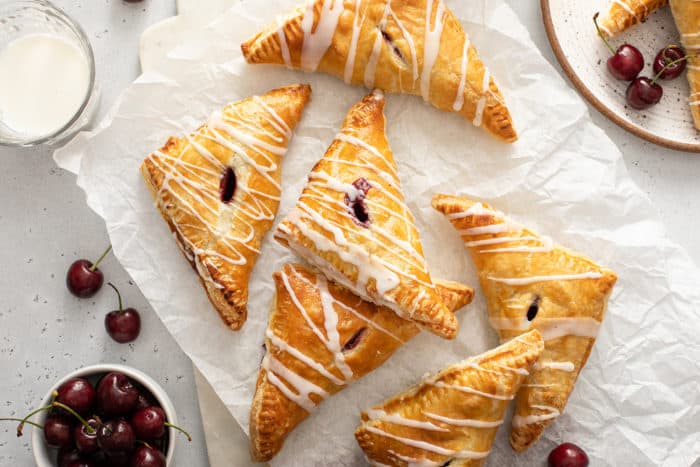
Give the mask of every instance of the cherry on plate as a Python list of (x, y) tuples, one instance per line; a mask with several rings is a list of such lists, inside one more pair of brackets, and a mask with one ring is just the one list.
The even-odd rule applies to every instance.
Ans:
[(73, 446), (73, 427), (69, 420), (62, 416), (53, 415), (46, 418), (43, 429), (45, 441), (48, 446), (54, 448), (61, 448)]
[(618, 80), (629, 81), (635, 79), (644, 67), (644, 59), (642, 54), (635, 46), (628, 44), (623, 44), (615, 51), (603, 35), (598, 25), (597, 19), (600, 14), (596, 13), (593, 18), (599, 36), (609, 50), (612, 56), (607, 61), (607, 67), (610, 73)]
[(166, 458), (162, 452), (150, 446), (145, 445), (137, 448), (137, 449), (132, 457), (130, 467), (165, 467), (166, 463)]
[(589, 464), (589, 459), (586, 453), (578, 446), (572, 443), (563, 443), (551, 451), (548, 457), (548, 467), (587, 467)]
[(652, 79), (645, 77), (641, 77), (635, 79), (628, 87), (626, 93), (626, 100), (630, 106), (638, 110), (644, 110), (660, 102), (663, 95), (663, 88)]
[(69, 267), (66, 278), (66, 283), (67, 287), (72, 294), (80, 298), (88, 298), (93, 296), (102, 287), (104, 279), (103, 273), (97, 267), (111, 249), (111, 245), (94, 264), (88, 260), (84, 259), (77, 260)]
[(136, 440), (134, 432), (130, 424), (125, 419), (115, 419), (107, 422), (101, 425), (98, 431), (97, 441), (101, 449), (107, 452), (128, 452), (132, 450)]
[(658, 74), (659, 78), (668, 80), (677, 78), (685, 69), (687, 64), (685, 51), (680, 46), (674, 45), (669, 45), (660, 51), (654, 59), (653, 68), (655, 73)]
[(92, 411), (95, 399), (95, 390), (91, 383), (85, 379), (81, 378), (71, 378), (62, 384), (57, 390), (58, 394), (56, 398), (57, 401), (64, 404), (74, 410), (79, 414), (84, 416), (89, 414)]
[(139, 394), (137, 389), (126, 375), (116, 372), (112, 372), (104, 376), (99, 382), (97, 386), (97, 405), (99, 410), (106, 416), (127, 416), (132, 413), (137, 403)]
[(112, 283), (107, 284), (114, 289), (118, 297), (119, 309), (108, 313), (105, 318), (105, 327), (108, 334), (117, 342), (122, 343), (126, 343), (134, 341), (139, 335), (141, 327), (141, 322), (139, 312), (132, 308), (123, 309), (121, 296), (117, 288)]

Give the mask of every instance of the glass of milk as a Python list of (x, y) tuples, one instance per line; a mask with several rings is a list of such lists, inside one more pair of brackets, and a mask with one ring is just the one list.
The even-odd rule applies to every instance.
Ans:
[(95, 65), (93, 51), (88, 39), (81, 27), (61, 10), (45, 0), (19, 0), (0, 3), (0, 145), (15, 146), (27, 146), (56, 143), (72, 135), (90, 122), (99, 101), (95, 83)]

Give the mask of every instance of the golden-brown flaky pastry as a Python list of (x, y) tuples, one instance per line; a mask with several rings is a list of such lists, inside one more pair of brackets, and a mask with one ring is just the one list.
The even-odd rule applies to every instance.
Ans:
[(687, 54), (692, 57), (688, 60), (687, 70), (687, 75), (690, 86), (690, 96), (689, 101), (696, 129), (700, 130), (700, 1), (696, 0), (671, 0), (671, 7), (674, 17), (676, 23), (680, 33), (682, 42)]
[(235, 330), (240, 329), (246, 319), (248, 294), (248, 279), (258, 255), (264, 234), (271, 228), (280, 200), (280, 164), (295, 127), (310, 96), (311, 90), (308, 85), (295, 85), (278, 89), (228, 105), (223, 111), (216, 112), (194, 133), (182, 138), (170, 138), (164, 147), (147, 157), (140, 168), (143, 176), (163, 217), (167, 222), (179, 247), (198, 273), (211, 302), (229, 327)]
[(541, 335), (535, 329), (490, 351), (446, 368), (435, 376), (425, 379), (418, 385), (362, 413), (362, 423), (355, 432), (356, 439), (372, 465), (391, 466), (449, 466), (474, 467), (481, 466), (489, 453), (498, 428), (502, 424), (506, 409), (542, 352), (544, 347)]
[[(383, 364), (398, 348), (417, 334), (420, 328), (400, 318), (391, 310), (363, 300), (342, 287), (326, 280), (323, 275), (301, 265), (288, 264), (274, 275), (276, 293), (265, 338), (266, 355), (262, 364), (251, 409), (250, 425), (251, 456), (257, 461), (268, 461), (281, 449), (287, 435), (300, 423), (326, 398), (342, 390), (350, 384)], [(449, 310), (459, 309), (471, 301), (473, 289), (456, 283), (436, 280), (438, 291)]]
[(670, 0), (611, 0), (608, 10), (602, 17), (600, 23), (601, 30), (610, 38), (624, 31), (632, 26), (644, 21), (656, 10), (667, 5)]
[(486, 298), (490, 321), (504, 341), (532, 328), (539, 329), (545, 341), (545, 349), (542, 358), (518, 394), (511, 432), (511, 444), (516, 451), (525, 450), (537, 440), (546, 426), (562, 412), (594, 343), (606, 309), (608, 299), (617, 278), (614, 272), (598, 265), (581, 255), (554, 244), (550, 238), (541, 236), (511, 221), (488, 205), (457, 197), (439, 195), (433, 198), (433, 206), (448, 218), (461, 235), (477, 267), (481, 285)]
[(353, 106), (345, 119), (342, 130), (309, 175), (307, 183), (295, 207), (278, 226), (274, 237), (321, 270), (329, 278), (339, 283), (365, 299), (390, 308), (401, 317), (445, 338), (454, 338), (458, 328), (457, 320), (441, 301), (428, 271), (419, 234), (413, 216), (404, 201), (396, 166), (385, 134), (384, 97), (375, 91)]
[(284, 64), (289, 67), (325, 72), (344, 79), (347, 84), (364, 85), (370, 89), (378, 88), (388, 92), (420, 95), (438, 109), (459, 114), (477, 126), (484, 128), (500, 139), (511, 142), (518, 138), (510, 115), (500, 91), (457, 18), (441, 0), (311, 0), (306, 7), (301, 7), (242, 44), (243, 55), (249, 63)]

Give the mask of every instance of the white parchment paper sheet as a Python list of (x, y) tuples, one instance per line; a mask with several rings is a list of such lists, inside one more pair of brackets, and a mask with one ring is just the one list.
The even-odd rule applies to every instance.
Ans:
[[(446, 1), (463, 23), (506, 96), (521, 138), (514, 146), (501, 144), (459, 117), (438, 112), (414, 96), (387, 96), (388, 137), (394, 152), (407, 200), (417, 220), (433, 275), (477, 285), (477, 279), (466, 250), (448, 222), (430, 208), (430, 197), (438, 192), (459, 193), (486, 200), (513, 217), (616, 270), (620, 277), (596, 345), (564, 413), (546, 432), (541, 441), (527, 453), (516, 456), (507, 444), (508, 422), (502, 427), (487, 465), (541, 465), (552, 446), (566, 440), (585, 447), (594, 465), (691, 465), (700, 455), (700, 321), (698, 317), (700, 272), (682, 249), (668, 241), (649, 201), (628, 177), (621, 155), (604, 133), (591, 122), (585, 105), (541, 55), (511, 9), (500, 0)], [(172, 54), (161, 73), (145, 73), (124, 93), (109, 119), (92, 135), (83, 135), (55, 155), (58, 163), (69, 166), (82, 158), (78, 183), (85, 189), (89, 205), (104, 217), (117, 255), (181, 346), (207, 378), (240, 425), (247, 431), (249, 408), (263, 350), (261, 346), (273, 289), (271, 273), (294, 257), (268, 236), (251, 281), (248, 323), (238, 334), (223, 327), (153, 204), (138, 171), (142, 159), (172, 135), (192, 131), (213, 111), (231, 101), (294, 82), (311, 82), (314, 94), (283, 165), (283, 195), (279, 219), (293, 206), (310, 169), (331, 142), (348, 108), (367, 92), (327, 76), (301, 73), (276, 67), (246, 65), (240, 56), (239, 43), (280, 14), (295, 8), (296, 0), (245, 0)], [(362, 465), (364, 461), (352, 435), (362, 409), (414, 383), (422, 375), (497, 345), (497, 337), (487, 324), (484, 300), (478, 292), (474, 303), (458, 314), (462, 324), (458, 339), (450, 343), (428, 334), (416, 337), (378, 370), (326, 402), (292, 434), (272, 464), (282, 466)]]

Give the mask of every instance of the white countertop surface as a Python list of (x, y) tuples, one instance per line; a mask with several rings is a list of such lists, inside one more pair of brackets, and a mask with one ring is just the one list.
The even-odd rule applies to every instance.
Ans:
[[(191, 365), (114, 258), (110, 256), (101, 267), (106, 277), (121, 289), (127, 304), (142, 311), (143, 333), (133, 345), (116, 345), (104, 332), (102, 316), (116, 306), (116, 299), (107, 287), (93, 299), (79, 300), (68, 293), (64, 285), (66, 268), (77, 258), (95, 259), (109, 242), (103, 223), (85, 204), (83, 192), (75, 185), (74, 176), (55, 167), (49, 148), (0, 149), (0, 234), (5, 247), (0, 250), (0, 262), (3, 266), (0, 285), (0, 416), (22, 416), (38, 403), (55, 379), (73, 369), (96, 362), (120, 362), (142, 369), (162, 384), (173, 400), (182, 424), (192, 432), (194, 440), (190, 446), (181, 438), (174, 465), (192, 467), (208, 464)], [(594, 119), (621, 148), (632, 177), (655, 203), (672, 239), (686, 248), (697, 263), (700, 258), (700, 239), (694, 232), (700, 223), (692, 214), (700, 211), (700, 156), (675, 152), (654, 146), (624, 132), (591, 108)], [(148, 26), (175, 13), (175, 0), (145, 0), (139, 3), (128, 3), (118, 0), (53, 0), (78, 20), (86, 30), (95, 50), (99, 82), (102, 90), (101, 115), (111, 106), (117, 96), (139, 73), (137, 48), (140, 34)], [(1, 424), (0, 429), (0, 465), (33, 466), (28, 436), (19, 440), (15, 437), (13, 424)], [(551, 62), (556, 63), (543, 29), (538, 1), (508, 0), (529, 28), (535, 42)]]

